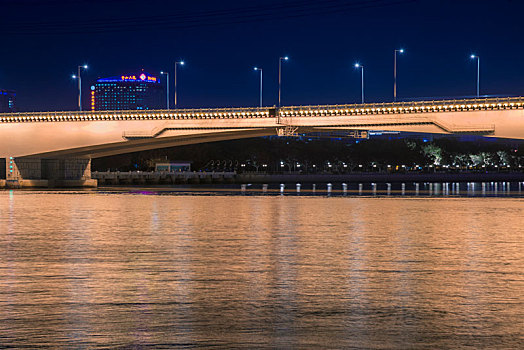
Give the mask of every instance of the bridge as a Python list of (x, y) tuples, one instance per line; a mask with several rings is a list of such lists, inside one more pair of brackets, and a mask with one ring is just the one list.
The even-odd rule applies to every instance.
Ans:
[(349, 132), (375, 130), (451, 134), (474, 134), (492, 137), (524, 139), (524, 97), (519, 97), (388, 103), (252, 108), (182, 109), (172, 110), (132, 110), (77, 112), (40, 112), (0, 114), (0, 174), (5, 162), (5, 181), (16, 186), (45, 186), (53, 182), (59, 185), (68, 181), (73, 185), (92, 185), (90, 178), (90, 161), (94, 158), (152, 149), (216, 141), (274, 135), (289, 136), (312, 132), (345, 131)]

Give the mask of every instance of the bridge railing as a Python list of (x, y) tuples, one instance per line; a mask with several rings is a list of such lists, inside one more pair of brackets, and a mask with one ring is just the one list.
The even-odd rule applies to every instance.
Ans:
[(378, 103), (356, 104), (326, 105), (318, 105), (296, 106), (280, 107), (279, 112), (281, 117), (304, 116), (311, 115), (316, 116), (320, 115), (375, 114), (388, 114), (411, 113), (460, 111), (479, 110), (518, 108), (524, 108), (524, 97), (505, 97), (503, 98), (486, 98), (464, 99), (440, 100), (434, 100), (411, 102), (398, 102)]
[(282, 117), (351, 115), (390, 114), (394, 114), (483, 110), (524, 108), (524, 97), (505, 97), (503, 98), (486, 98), (424, 101), (410, 102), (377, 103), (357, 104), (323, 105), (293, 106), (283, 107), (278, 109), (274, 107), (250, 108), (215, 108), (160, 110), (126, 110), (104, 111), (73, 111), (8, 113), (0, 114), (0, 123), (43, 122), (92, 121), (148, 120), (213, 119), (273, 118), (277, 116)]
[(370, 103), (360, 104), (362, 103), (344, 104), (318, 105), (310, 105), (288, 106), (281, 107), (280, 110), (284, 111), (288, 110), (305, 109), (312, 108), (316, 109), (337, 108), (367, 108), (400, 107), (422, 106), (443, 105), (468, 104), (478, 104), (485, 103), (483, 104), (502, 103), (524, 103), (524, 97), (508, 97), (486, 98), (457, 99), (437, 100), (412, 101), (392, 102)]
[(164, 119), (168, 120), (183, 119), (219, 119), (242, 118), (262, 118), (273, 117), (276, 115), (275, 108), (264, 107), (266, 108), (213, 108), (191, 109), (159, 110), (125, 110), (103, 111), (68, 111), (46, 112), (31, 112), (9, 113), (0, 114), (0, 123), (13, 122), (50, 122), (73, 121), (100, 121), (123, 120), (155, 120)]

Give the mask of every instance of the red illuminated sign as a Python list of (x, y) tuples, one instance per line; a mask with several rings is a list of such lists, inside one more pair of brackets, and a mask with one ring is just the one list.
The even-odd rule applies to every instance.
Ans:
[(128, 76), (122, 75), (121, 78), (122, 81), (140, 81), (157, 82), (157, 77), (149, 76), (145, 75), (147, 74), (142, 73), (137, 79), (136, 75), (130, 75)]

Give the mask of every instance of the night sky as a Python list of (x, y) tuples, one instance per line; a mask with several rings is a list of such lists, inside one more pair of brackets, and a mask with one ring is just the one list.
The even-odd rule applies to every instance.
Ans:
[(524, 95), (524, 1), (514, 0), (483, 1), (339, 0), (310, 1), (302, 0), (231, 1), (87, 0), (0, 0), (0, 89), (16, 90), (18, 110), (76, 110), (76, 82), (70, 77), (78, 65), (86, 63), (90, 68), (83, 74), (84, 92), (98, 78), (138, 72), (141, 68), (156, 76), (162, 69), (172, 72), (175, 60), (185, 59), (186, 65), (178, 71), (179, 107), (258, 106), (259, 76), (252, 68), (258, 66), (264, 68), (264, 105), (277, 104), (278, 58), (287, 54), (291, 59), (283, 65), (282, 105), (349, 103), (360, 102), (360, 72), (353, 67), (356, 60), (365, 66), (366, 100), (372, 102), (391, 101), (393, 96), (393, 51), (403, 47), (407, 52), (398, 58), (398, 96), (402, 101), (417, 98), (474, 96), (476, 92), (476, 62), (470, 59), (470, 53), (479, 54), (481, 62), (481, 95)]

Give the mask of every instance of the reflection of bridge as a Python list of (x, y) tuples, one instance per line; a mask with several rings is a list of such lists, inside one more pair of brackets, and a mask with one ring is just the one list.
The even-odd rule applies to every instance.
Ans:
[(185, 110), (131, 111), (60, 112), (0, 114), (0, 157), (6, 159), (7, 180), (65, 178), (89, 178), (89, 159), (99, 157), (151, 149), (214, 141), (272, 135), (291, 136), (301, 133), (327, 131), (381, 130), (432, 133), (454, 133), (475, 134), (495, 137), (524, 139), (524, 98), (508, 98), (411, 102), (355, 105), (301, 106), (274, 108), (191, 109)]

